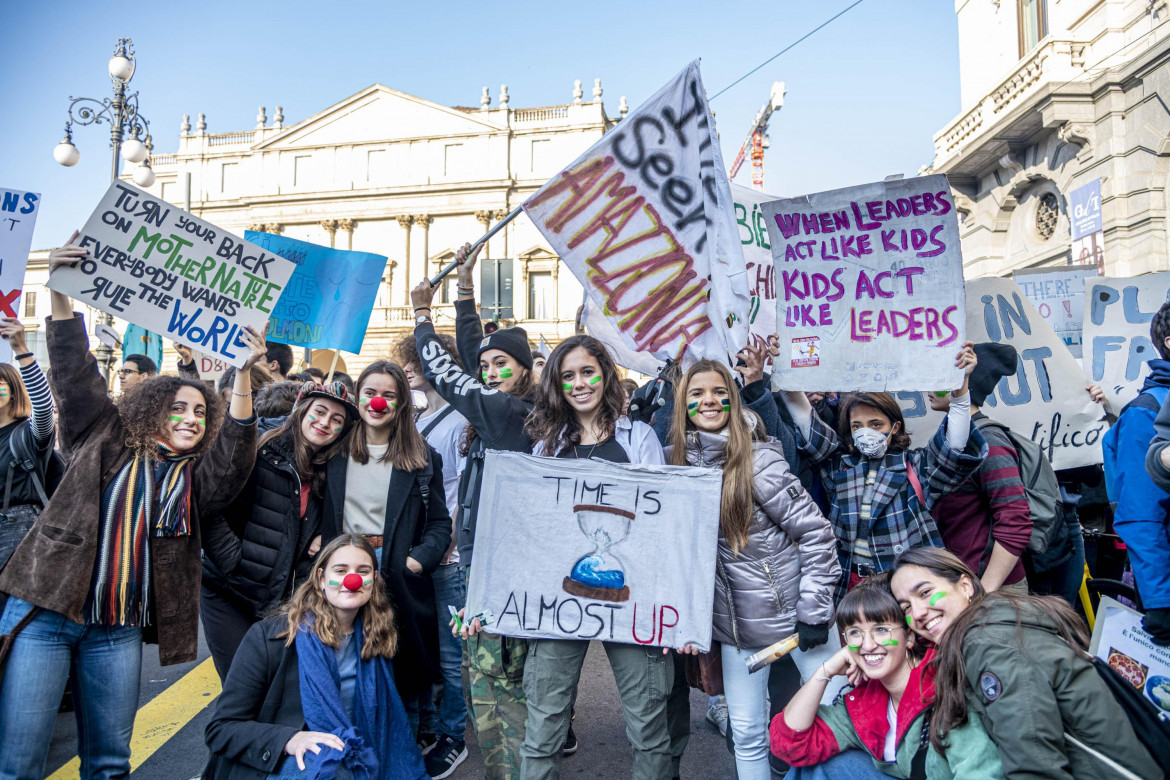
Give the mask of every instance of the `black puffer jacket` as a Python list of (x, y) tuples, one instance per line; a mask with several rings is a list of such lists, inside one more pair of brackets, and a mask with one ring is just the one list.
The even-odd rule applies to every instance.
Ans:
[(309, 575), (312, 561), (307, 551), (312, 539), (319, 533), (321, 498), (310, 494), (304, 519), (300, 517), (301, 480), (296, 473), (291, 431), (262, 445), (257, 455), (256, 463), (245, 487), (223, 513), (204, 521), (202, 529), (204, 545), (203, 585), (213, 592), (225, 595), (238, 604), (252, 608), (254, 620), (263, 617)]

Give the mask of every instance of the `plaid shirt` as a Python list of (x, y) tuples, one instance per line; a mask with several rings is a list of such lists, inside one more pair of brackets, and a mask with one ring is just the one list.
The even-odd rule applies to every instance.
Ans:
[[(837, 539), (838, 554), (842, 575), (835, 592), (835, 604), (847, 593), (856, 544), (859, 539), (868, 542), (874, 568), (880, 572), (889, 568), (899, 554), (908, 549), (925, 546), (943, 547), (941, 537), (930, 511), (937, 500), (951, 492), (977, 471), (988, 451), (984, 438), (972, 423), (966, 450), (957, 453), (947, 444), (945, 419), (925, 448), (887, 453), (878, 469), (868, 520), (863, 520), (862, 503), (866, 488), (868, 460), (858, 453), (845, 454), (839, 450), (839, 438), (833, 429), (814, 414), (809, 442), (805, 442), (798, 432), (800, 451), (817, 466), (831, 503), (829, 518)], [(914, 468), (925, 493), (926, 506), (921, 503), (907, 474), (907, 463)]]

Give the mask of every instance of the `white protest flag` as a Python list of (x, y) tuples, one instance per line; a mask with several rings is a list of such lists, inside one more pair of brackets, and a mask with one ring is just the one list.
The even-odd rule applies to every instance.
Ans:
[(612, 323), (628, 349), (687, 362), (704, 357), (727, 362), (746, 343), (749, 300), (744, 256), (737, 234), (731, 194), (696, 60), (523, 204), (527, 214)]
[[(18, 318), (18, 302), (22, 292), (28, 254), (31, 244), (35, 222), (39, 212), (40, 194), (32, 192), (0, 188), (0, 316)], [(11, 362), (12, 352), (7, 339), (0, 339), (0, 362)]]
[[(744, 254), (750, 300), (748, 316), (749, 341), (757, 348), (766, 346), (768, 337), (777, 332), (776, 279), (769, 237), (762, 207), (764, 203), (777, 200), (777, 196), (770, 195), (737, 185), (731, 184), (731, 191), (739, 241)], [(772, 357), (766, 357), (765, 368), (772, 366)]]
[(296, 265), (123, 181), (113, 182), (86, 223), (75, 245), (90, 249), (89, 256), (72, 267), (62, 267), (51, 275), (48, 287), (240, 369), (249, 355), (240, 332), (249, 324), (262, 334), (267, 330), (269, 317)]

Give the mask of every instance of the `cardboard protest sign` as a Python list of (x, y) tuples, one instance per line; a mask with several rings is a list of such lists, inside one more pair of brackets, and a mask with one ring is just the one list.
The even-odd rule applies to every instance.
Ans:
[(955, 388), (961, 384), (963, 372), (954, 365), (965, 331), (962, 264), (957, 222), (947, 177), (936, 175), (911, 179), (873, 183), (765, 203), (762, 207), (774, 257), (780, 354), (774, 363), (773, 384), (777, 390), (887, 391)]
[(1099, 603), (1089, 650), (1091, 654), (1103, 660), (1153, 703), (1164, 716), (1170, 712), (1170, 648), (1156, 645), (1141, 626), (1142, 615), (1107, 596), (1103, 596)]
[(627, 349), (651, 354), (656, 360), (710, 358), (726, 362), (746, 343), (749, 300), (745, 263), (736, 228), (730, 190), (696, 60), (524, 203), (524, 210), (615, 327)]
[[(749, 338), (751, 344), (756, 347), (766, 347), (768, 337), (777, 332), (776, 307), (776, 280), (770, 242), (762, 208), (764, 203), (776, 200), (776, 197), (733, 184), (731, 190), (739, 238), (742, 246), (746, 265), (750, 302), (748, 314)], [(769, 369), (772, 364), (772, 357), (766, 357), (765, 368)]]
[(217, 381), (232, 366), (224, 361), (218, 358), (193, 351), (192, 356), (200, 379), (213, 381)]
[(270, 314), (292, 273), (295, 265), (125, 182), (113, 182), (82, 230), (76, 245), (89, 248), (91, 254), (72, 268), (62, 268), (50, 275), (49, 288), (201, 352), (219, 357), (237, 368), (242, 366), (249, 353), (240, 333), (248, 324), (263, 334)]
[(652, 646), (683, 647), (687, 642), (705, 651), (711, 645), (714, 584), (722, 476), (717, 469), (668, 466), (636, 466), (602, 461), (543, 458), (508, 452), (489, 451), (485, 461), (476, 532), (476, 549), (470, 572), (466, 616), (486, 614), (488, 631), (516, 637), (594, 639)]
[(1148, 360), (1161, 358), (1150, 338), (1150, 324), (1154, 315), (1165, 301), (1170, 300), (1170, 271), (1130, 278), (1089, 278), (1085, 282), (1084, 363), (1086, 375), (1104, 389), (1111, 411), (1117, 413), (1139, 393), (1149, 371)]
[[(22, 293), (24, 276), (36, 218), (39, 212), (40, 197), (38, 193), (0, 188), (0, 316), (15, 318), (19, 316), (18, 304)], [(11, 362), (13, 353), (6, 339), (0, 339), (0, 362)]]
[(334, 249), (278, 235), (246, 231), (245, 239), (294, 263), (296, 267), (270, 317), (266, 339), (276, 342), (312, 348), (332, 348), (354, 353), (360, 352), (387, 260), (384, 256), (369, 253)]
[(1013, 277), (1026, 297), (1032, 302), (1041, 318), (1045, 320), (1067, 347), (1075, 358), (1080, 359), (1082, 355), (1082, 330), (1085, 278), (1097, 275), (1096, 265), (1071, 267), (1049, 268), (1013, 272)]
[[(1002, 378), (982, 407), (985, 414), (1038, 444), (1057, 470), (1102, 463), (1101, 438), (1107, 429), (1103, 408), (1090, 399), (1082, 373), (1070, 353), (1013, 280), (994, 276), (967, 281), (967, 338), (975, 343), (990, 342), (1010, 344), (1017, 350), (1017, 370), (1016, 375)], [(918, 392), (899, 392), (894, 395), (902, 406), (908, 430), (916, 447), (924, 446), (943, 419), (943, 414), (931, 411), (927, 394)]]

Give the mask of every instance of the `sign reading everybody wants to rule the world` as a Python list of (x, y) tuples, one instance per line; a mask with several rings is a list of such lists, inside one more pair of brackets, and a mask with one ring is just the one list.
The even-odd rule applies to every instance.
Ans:
[(89, 256), (72, 267), (59, 268), (49, 279), (49, 288), (218, 359), (241, 368), (249, 353), (240, 333), (248, 324), (264, 334), (270, 314), (295, 267), (293, 263), (225, 231), (123, 181), (113, 182), (85, 225), (75, 245), (90, 249)]

